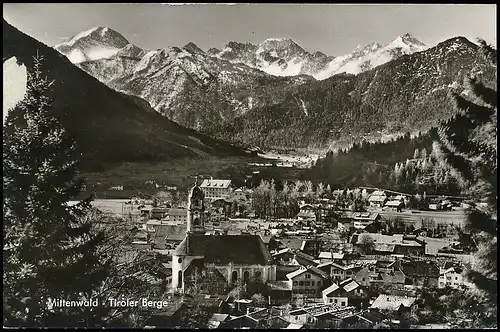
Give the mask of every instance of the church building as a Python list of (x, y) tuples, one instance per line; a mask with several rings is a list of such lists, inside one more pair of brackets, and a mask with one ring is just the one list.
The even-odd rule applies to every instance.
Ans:
[(172, 287), (174, 291), (187, 292), (194, 286), (198, 287), (198, 291), (210, 293), (217, 293), (222, 288), (227, 289), (241, 281), (247, 283), (253, 280), (264, 282), (276, 280), (276, 266), (266, 246), (259, 235), (205, 235), (205, 194), (196, 181), (188, 196), (187, 219), (187, 229), (186, 236), (176, 249), (172, 255)]

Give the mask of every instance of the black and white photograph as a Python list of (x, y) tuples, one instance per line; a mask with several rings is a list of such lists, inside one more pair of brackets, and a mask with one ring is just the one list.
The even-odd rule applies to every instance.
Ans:
[(3, 328), (252, 329), (497, 329), (497, 6), (493, 4), (149, 3), (3, 3)]

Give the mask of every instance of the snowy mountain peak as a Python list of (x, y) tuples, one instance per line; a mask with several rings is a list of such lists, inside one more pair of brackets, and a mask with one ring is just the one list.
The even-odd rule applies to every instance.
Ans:
[(71, 62), (76, 63), (107, 58), (116, 54), (121, 49), (129, 45), (128, 40), (119, 33), (112, 29), (107, 27), (96, 27), (79, 33), (66, 42), (54, 46), (55, 49), (69, 58)]
[(398, 36), (394, 41), (389, 44), (390, 45), (405, 47), (405, 48), (410, 47), (423, 48), (427, 46), (410, 34), (406, 32), (406, 34), (402, 36)]
[(122, 43), (125, 42), (124, 46), (130, 43), (121, 35), (121, 34), (114, 30), (108, 27), (103, 27), (97, 26), (99, 27), (94, 27), (90, 29), (79, 33), (66, 42), (60, 44), (55, 46), (58, 47), (64, 45), (68, 46), (72, 46), (79, 42), (79, 41), (87, 39), (91, 39), (95, 41), (118, 40)]
[(268, 38), (259, 45), (259, 48), (269, 49), (274, 48), (280, 48), (278, 49), (289, 48), (299, 49), (303, 51), (304, 51), (300, 46), (291, 39), (289, 38)]
[(190, 42), (184, 46), (183, 45), (183, 49), (184, 49), (190, 52), (197, 53), (204, 53), (204, 51), (198, 47), (195, 43), (191, 42)]

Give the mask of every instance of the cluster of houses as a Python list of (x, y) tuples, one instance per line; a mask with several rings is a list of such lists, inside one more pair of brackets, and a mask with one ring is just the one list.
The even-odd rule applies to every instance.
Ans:
[[(184, 311), (193, 306), (201, 307), (211, 313), (208, 328), (339, 328), (356, 326), (362, 328), (395, 327), (386, 312), (402, 320), (418, 311), (416, 289), (423, 287), (447, 287), (460, 288), (470, 286), (463, 276), (468, 266), (449, 256), (444, 260), (428, 255), (428, 239), (415, 235), (402, 234), (386, 235), (365, 232), (366, 226), (378, 220), (381, 215), (373, 212), (350, 212), (344, 214), (345, 222), (339, 222), (339, 229), (351, 225), (359, 231), (347, 239), (340, 238), (337, 231), (330, 233), (318, 233), (310, 221), (318, 216), (315, 205), (303, 204), (299, 216), (287, 226), (302, 222), (304, 226), (294, 231), (286, 230), (286, 225), (249, 223), (239, 229), (237, 220), (230, 220), (226, 226), (216, 225), (206, 217), (206, 209), (219, 200), (234, 197), (236, 191), (231, 189), (228, 180), (210, 180), (195, 185), (190, 191), (186, 209), (166, 208), (147, 212), (159, 219), (146, 221), (146, 227), (137, 233), (129, 248), (161, 257), (160, 270), (145, 277), (152, 283), (162, 283), (169, 294), (171, 305), (154, 314), (147, 324), (160, 327), (176, 327)], [(264, 298), (264, 302), (256, 302), (249, 293), (244, 296), (229, 295), (231, 290), (239, 284), (259, 284), (258, 293)], [(370, 242), (370, 251), (366, 250), (366, 242)]]

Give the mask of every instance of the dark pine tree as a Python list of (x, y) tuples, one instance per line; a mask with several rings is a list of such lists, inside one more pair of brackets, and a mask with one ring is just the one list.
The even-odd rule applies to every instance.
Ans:
[[(487, 207), (473, 206), (467, 211), (467, 227), (475, 237), (479, 245), (476, 263), (469, 275), (470, 279), (488, 296), (496, 308), (497, 278), (497, 137), (497, 97), (496, 86), (492, 88), (486, 86), (476, 77), (471, 77), (468, 82), (470, 93), (467, 97), (463, 95), (455, 95), (457, 112), (450, 120), (442, 124), (439, 130), (439, 143), (435, 144), (438, 149), (438, 160), (451, 168), (451, 173), (457, 180), (465, 194), (473, 198), (477, 202), (487, 203)], [(489, 61), (496, 73), (496, 51), (480, 39), (480, 46), (478, 55)]]
[(9, 112), (3, 130), (4, 256), (3, 264), (4, 292), (4, 326), (63, 326), (100, 326), (100, 319), (106, 310), (87, 307), (71, 308), (56, 308), (49, 305), (49, 301), (54, 299), (73, 300), (90, 299), (107, 276), (108, 262), (103, 261), (98, 248), (103, 239), (103, 233), (95, 229), (89, 217), (90, 198), (75, 205), (67, 204), (80, 190), (83, 181), (78, 177), (79, 161), (80, 156), (75, 147), (75, 140), (71, 138), (51, 112), (52, 105), (51, 88), (54, 83), (42, 76), (42, 56), (36, 56), (33, 69), (28, 71), (27, 91), (24, 99)]

